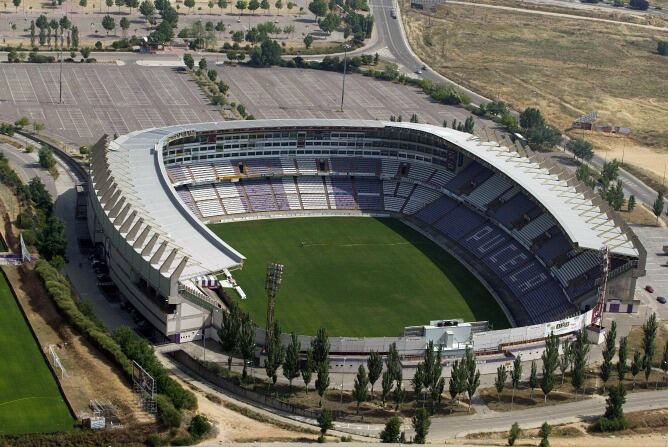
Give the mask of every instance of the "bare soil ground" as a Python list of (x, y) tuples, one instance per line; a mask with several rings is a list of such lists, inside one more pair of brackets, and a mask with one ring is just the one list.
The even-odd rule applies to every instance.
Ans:
[[(665, 347), (668, 340), (668, 321), (659, 321), (655, 345), (655, 351), (656, 353), (653, 362), (653, 366), (659, 368), (662, 360)], [(641, 350), (642, 340), (643, 335), (642, 328), (639, 326), (632, 329), (628, 336), (629, 354), (631, 358), (635, 349)]]
[(642, 204), (637, 204), (632, 212), (628, 212), (625, 205), (623, 210), (618, 211), (618, 215), (627, 222), (631, 224), (643, 225), (652, 226), (657, 226), (657, 220), (655, 215), (647, 207)]
[[(668, 408), (650, 411), (629, 413), (625, 415), (630, 422), (631, 429), (608, 434), (595, 434), (587, 432), (588, 425), (584, 423), (567, 424), (554, 427), (550, 438), (550, 445), (557, 447), (602, 447), (626, 445), (641, 445), (645, 447), (664, 447), (666, 440), (665, 433), (668, 433)], [(481, 433), (467, 436), (467, 443), (475, 445), (507, 445), (507, 432), (498, 432), (496, 433)], [(520, 446), (537, 445), (539, 441), (537, 429), (523, 431), (523, 437), (514, 444)]]
[(451, 4), (442, 7), (431, 17), (406, 7), (403, 15), (408, 37), (413, 49), (435, 69), (446, 76), (489, 97), (506, 101), (517, 111), (532, 106), (540, 108), (551, 123), (563, 129), (568, 128), (575, 117), (596, 110), (599, 114), (599, 121), (632, 128), (632, 138), (613, 139), (600, 135), (592, 136), (599, 150), (610, 150), (609, 158), (620, 158), (625, 146), (625, 161), (634, 164), (638, 163), (655, 175), (661, 174), (668, 157), (665, 150), (668, 142), (668, 92), (665, 74), (668, 64), (668, 59), (656, 53), (657, 39), (668, 39), (668, 32), (652, 31), (629, 26), (549, 16), (539, 16), (528, 13)]
[[(559, 5), (543, 3), (539, 1), (507, 0), (466, 0), (470, 3), (488, 4), (522, 8), (522, 9), (543, 11), (587, 17), (593, 17), (624, 22), (656, 26), (668, 26), (668, 20), (660, 16), (637, 11), (627, 10), (623, 12), (620, 10), (610, 9), (606, 10), (595, 8), (586, 8), (590, 5), (582, 5), (578, 4), (561, 6)], [(650, 4), (664, 2), (667, 0), (656, 0)]]
[(203, 441), (203, 443), (250, 442), (296, 441), (300, 440), (312, 442), (316, 439), (316, 435), (286, 429), (268, 422), (264, 422), (239, 413), (236, 408), (231, 408), (228, 403), (215, 396), (204, 392), (183, 382), (178, 376), (172, 376), (184, 386), (188, 387), (195, 393), (198, 403), (198, 412), (205, 415), (214, 424), (214, 436)]

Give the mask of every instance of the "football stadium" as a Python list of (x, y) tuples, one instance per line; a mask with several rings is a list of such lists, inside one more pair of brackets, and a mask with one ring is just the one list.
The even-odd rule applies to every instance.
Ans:
[[(431, 125), (384, 121), (291, 119), (216, 122), (147, 129), (96, 143), (91, 153), (88, 222), (91, 238), (107, 260), (111, 277), (126, 299), (160, 332), (176, 343), (201, 338), (203, 329), (214, 339), (224, 310), (235, 299), (258, 323), (257, 340), (262, 344), (267, 315), (265, 272), (268, 262), (284, 264), (283, 281), (276, 300), (276, 316), (285, 330), (309, 336), (322, 326), (341, 339), (332, 342), (332, 351), (361, 352), (401, 339), (405, 349), (424, 350), (424, 341), (440, 335), (448, 347), (478, 338), (481, 344), (510, 343), (541, 338), (549, 330), (573, 331), (574, 325), (586, 325), (603, 284), (616, 311), (632, 310), (636, 279), (644, 273), (645, 252), (635, 236), (574, 174), (555, 166), (550, 159), (510, 142), (483, 141), (477, 136)], [(488, 330), (509, 328), (503, 341)]]

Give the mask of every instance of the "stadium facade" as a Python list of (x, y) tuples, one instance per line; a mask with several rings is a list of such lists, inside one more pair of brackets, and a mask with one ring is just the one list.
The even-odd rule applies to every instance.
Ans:
[(609, 254), (608, 295), (622, 302), (632, 302), (637, 278), (644, 273), (645, 252), (633, 233), (586, 187), (580, 184), (571, 172), (557, 166), (547, 158), (512, 145), (484, 141), (473, 135), (424, 124), (352, 120), (260, 120), (192, 124), (136, 131), (111, 141), (103, 139), (93, 148), (91, 157), (88, 220), (90, 236), (108, 260), (110, 275), (126, 299), (159, 331), (178, 343), (198, 337), (204, 324), (218, 326), (226, 295), (211, 286), (219, 281), (234, 286), (233, 269), (242, 268), (245, 257), (206, 228), (207, 222), (312, 215), (376, 215), (397, 217), (443, 246), (481, 279), (516, 327), (544, 324), (579, 314), (595, 303), (601, 281), (601, 247), (607, 247)]

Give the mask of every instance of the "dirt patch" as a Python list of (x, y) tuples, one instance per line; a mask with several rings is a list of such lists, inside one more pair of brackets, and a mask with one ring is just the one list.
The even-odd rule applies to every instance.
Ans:
[(665, 83), (657, 80), (665, 78), (666, 58), (656, 54), (657, 39), (668, 39), (668, 33), (637, 28), (621, 24), (605, 23), (485, 8), (472, 5), (446, 5), (430, 16), (411, 10), (403, 1), (404, 22), (409, 40), (417, 55), (442, 74), (488, 97), (505, 101), (518, 111), (530, 106), (540, 108), (551, 123), (565, 130), (578, 115), (598, 110), (599, 121), (632, 128), (631, 138), (609, 139), (605, 136), (592, 136), (598, 150), (610, 150), (608, 157), (620, 159), (625, 150), (625, 162), (639, 165), (660, 176), (668, 159), (657, 161), (656, 152), (665, 153), (668, 141), (668, 90)]
[[(636, 204), (636, 206), (631, 213), (626, 210), (622, 210), (618, 211), (618, 215), (627, 222), (631, 224), (643, 225), (648, 226), (657, 226), (657, 219), (653, 212), (649, 209), (643, 204)], [(659, 227), (661, 222), (659, 221)]]
[[(588, 424), (581, 422), (554, 426), (550, 438), (550, 445), (557, 447), (610, 447), (624, 445), (641, 445), (645, 447), (665, 447), (666, 438), (664, 434), (668, 432), (668, 408), (648, 411), (629, 413), (625, 415), (633, 428), (620, 432), (605, 434), (591, 434), (587, 432)], [(494, 432), (467, 435), (467, 444), (478, 445), (507, 445), (507, 432)], [(514, 445), (535, 445), (539, 444), (538, 429), (523, 430), (522, 438)]]
[[(198, 412), (205, 415), (214, 425), (214, 436), (203, 441), (204, 443), (219, 442), (250, 442), (261, 441), (265, 442), (280, 441), (296, 441), (301, 440), (312, 442), (316, 439), (316, 435), (293, 431), (279, 427), (267, 422), (262, 422), (241, 414), (217, 396), (205, 393), (196, 388), (191, 388), (197, 397), (198, 405)], [(185, 386), (189, 385), (176, 376), (172, 377)]]

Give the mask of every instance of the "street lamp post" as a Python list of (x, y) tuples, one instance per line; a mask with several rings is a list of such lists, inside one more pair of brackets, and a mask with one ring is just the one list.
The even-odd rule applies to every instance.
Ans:
[(343, 70), (342, 89), (340, 112), (343, 112), (344, 101), (345, 89), (345, 83), (347, 68), (347, 52), (350, 47), (347, 43), (343, 45), (344, 51), (344, 66)]

